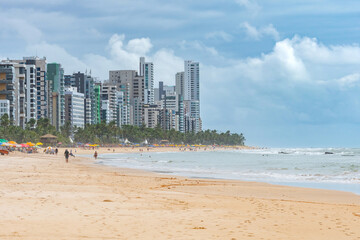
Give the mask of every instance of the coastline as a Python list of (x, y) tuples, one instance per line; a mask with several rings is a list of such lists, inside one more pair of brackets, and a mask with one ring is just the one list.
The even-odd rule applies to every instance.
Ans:
[[(360, 233), (360, 197), (351, 193), (335, 191), (282, 186), (263, 183), (232, 180), (195, 179), (159, 174), (137, 170), (111, 167), (93, 164), (93, 160), (86, 158), (70, 158), (69, 165), (64, 162), (61, 148), (59, 156), (40, 154), (27, 155), (20, 153), (11, 153), (10, 157), (0, 155), (0, 165), (2, 170), (0, 188), (0, 239), (83, 239), (87, 238), (102, 239), (316, 239), (359, 239)], [(85, 153), (94, 153), (86, 149)]]

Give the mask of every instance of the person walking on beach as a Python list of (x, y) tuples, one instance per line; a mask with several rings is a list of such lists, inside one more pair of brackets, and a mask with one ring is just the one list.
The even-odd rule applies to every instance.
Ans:
[(65, 159), (66, 159), (66, 163), (68, 163), (69, 155), (69, 151), (66, 149), (64, 153)]
[(55, 153), (57, 156), (58, 152), (58, 148), (55, 149)]
[(97, 151), (95, 151), (94, 155), (95, 161), (97, 159), (97, 155), (98, 157)]

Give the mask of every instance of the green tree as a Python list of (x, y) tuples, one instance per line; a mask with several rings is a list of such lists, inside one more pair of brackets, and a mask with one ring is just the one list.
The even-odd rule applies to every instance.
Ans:
[(1, 116), (0, 121), (2, 123), (0, 123), (2, 127), (8, 127), (10, 125), (10, 121), (9, 117), (7, 113), (5, 113), (5, 114)]

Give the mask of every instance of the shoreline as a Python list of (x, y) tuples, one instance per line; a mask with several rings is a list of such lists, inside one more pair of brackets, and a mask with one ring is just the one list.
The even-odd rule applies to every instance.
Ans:
[[(169, 170), (155, 170), (133, 166), (135, 167), (127, 166), (118, 166), (109, 164), (99, 163), (95, 163), (102, 166), (106, 166), (118, 168), (126, 168), (143, 171), (155, 173), (165, 175), (178, 177), (182, 177), (194, 179), (203, 179), (224, 180), (239, 181), (252, 182), (256, 182), (269, 184), (282, 186), (297, 187), (325, 190), (331, 190), (343, 192), (352, 193), (360, 196), (360, 189), (357, 188), (358, 185), (354, 183), (346, 183), (328, 182), (294, 181), (282, 181), (284, 182), (273, 180), (275, 181), (257, 180), (241, 179), (233, 178), (219, 177), (203, 176), (199, 176), (188, 174), (180, 173), (175, 171)], [(132, 152), (109, 152), (103, 151), (102, 155), (110, 156), (113, 154), (148, 154), (160, 152), (168, 153), (173, 152), (181, 152), (174, 148), (164, 148), (163, 151), (141, 152), (134, 151)], [(212, 150), (211, 152), (223, 151), (227, 151), (229, 149), (224, 149), (220, 149)], [(241, 149), (255, 149), (252, 147), (245, 147)], [(199, 152), (203, 152), (203, 150), (199, 150)]]
[(66, 164), (60, 150), (60, 156), (51, 156), (39, 153), (31, 155), (16, 153), (9, 156), (0, 156), (1, 175), (0, 190), (0, 239), (83, 239), (88, 238), (105, 239), (356, 239), (360, 234), (360, 197), (354, 194), (339, 191), (312, 189), (274, 185), (264, 183), (227, 180), (193, 179), (188, 178), (94, 164), (93, 159), (80, 157), (70, 158), (70, 163)]

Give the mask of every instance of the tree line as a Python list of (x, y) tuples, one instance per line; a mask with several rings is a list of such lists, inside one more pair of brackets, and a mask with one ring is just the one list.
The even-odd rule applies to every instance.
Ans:
[(222, 132), (218, 132), (215, 130), (207, 130), (196, 133), (192, 132), (182, 133), (173, 129), (169, 130), (163, 130), (159, 125), (155, 128), (148, 128), (144, 126), (139, 127), (130, 125), (125, 125), (121, 127), (116, 126), (115, 122), (105, 123), (104, 122), (92, 125), (88, 124), (83, 128), (72, 128), (68, 121), (57, 131), (55, 127), (51, 125), (49, 119), (41, 118), (38, 120), (31, 119), (26, 125), (25, 129), (11, 124), (7, 115), (5, 113), (0, 119), (0, 138), (11, 140), (18, 142), (38, 142), (41, 136), (49, 133), (58, 137), (58, 141), (64, 144), (71, 144), (70, 137), (74, 143), (80, 142), (83, 143), (110, 144), (118, 144), (127, 140), (132, 143), (142, 143), (146, 140), (150, 144), (156, 144), (164, 142), (174, 144), (179, 144), (230, 145), (244, 145), (245, 141), (244, 134), (230, 133), (230, 131)]

